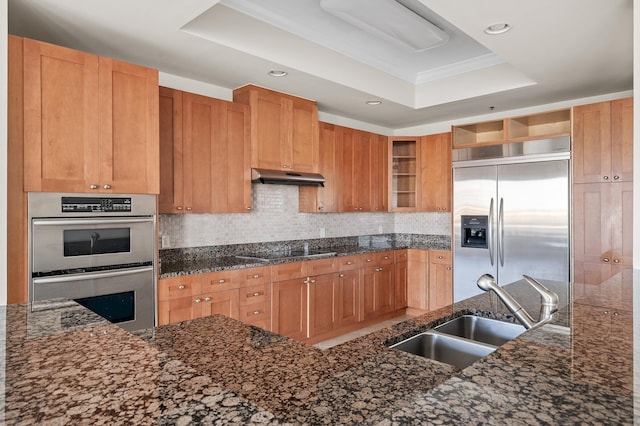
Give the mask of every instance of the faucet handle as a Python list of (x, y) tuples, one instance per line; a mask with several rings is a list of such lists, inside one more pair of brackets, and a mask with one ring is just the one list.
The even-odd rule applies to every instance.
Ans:
[(551, 313), (557, 312), (558, 300), (558, 295), (554, 292), (550, 290), (542, 284), (537, 280), (527, 275), (523, 275), (524, 279), (540, 294), (541, 298), (541, 303), (551, 309)]

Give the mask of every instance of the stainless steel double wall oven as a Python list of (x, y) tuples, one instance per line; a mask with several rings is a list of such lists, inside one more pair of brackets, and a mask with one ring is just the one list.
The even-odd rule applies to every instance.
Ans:
[(29, 193), (28, 208), (30, 224), (29, 247), (30, 280), (29, 293), (32, 302), (55, 298), (72, 299), (128, 331), (155, 326), (155, 245), (156, 197), (152, 195), (132, 195), (49, 193)]

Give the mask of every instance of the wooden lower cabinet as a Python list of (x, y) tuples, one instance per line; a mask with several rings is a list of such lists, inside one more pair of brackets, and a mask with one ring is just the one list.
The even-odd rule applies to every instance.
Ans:
[(362, 271), (361, 289), (362, 299), (361, 303), (364, 321), (377, 317), (394, 310), (394, 269), (393, 264), (387, 265), (374, 266), (366, 268)]
[(337, 309), (338, 293), (340, 282), (338, 273), (324, 275), (307, 278), (308, 290), (308, 326), (309, 328), (307, 337), (311, 338), (324, 333), (330, 332), (336, 327), (338, 320), (336, 313)]
[(306, 279), (300, 278), (272, 283), (272, 331), (292, 338), (298, 340), (303, 340), (307, 338), (307, 327), (308, 323), (307, 306), (307, 294), (308, 290)]
[(192, 297), (185, 297), (172, 300), (159, 301), (158, 310), (158, 325), (160, 326), (172, 323), (190, 320), (196, 317), (196, 313), (195, 312), (198, 308), (194, 302)]
[(409, 278), (409, 265), (408, 261), (403, 261), (401, 262), (397, 262), (394, 267), (394, 271), (395, 275), (394, 280), (394, 286), (395, 290), (394, 295), (394, 306), (396, 310), (399, 309), (408, 307), (408, 301), (407, 286)]
[(337, 307), (336, 314), (338, 327), (342, 327), (357, 323), (362, 320), (362, 316), (360, 308), (360, 269), (342, 271), (338, 274)]
[(452, 305), (453, 301), (452, 255), (450, 251), (429, 251), (429, 285), (428, 306), (429, 310), (436, 310), (446, 306)]
[(196, 299), (196, 303), (201, 307), (199, 312), (195, 311), (196, 315), (194, 318), (210, 316), (216, 314), (224, 315), (234, 319), (239, 319), (239, 289), (235, 289), (233, 290), (222, 291), (218, 292), (205, 294)]

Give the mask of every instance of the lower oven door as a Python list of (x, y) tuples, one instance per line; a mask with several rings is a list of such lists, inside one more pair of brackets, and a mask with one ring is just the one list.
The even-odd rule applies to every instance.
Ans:
[(33, 288), (32, 299), (36, 301), (57, 298), (65, 298), (72, 299), (114, 323), (129, 331), (153, 327), (155, 322), (154, 297), (154, 266), (117, 270), (86, 273), (71, 274), (43, 277), (34, 277), (32, 282)]

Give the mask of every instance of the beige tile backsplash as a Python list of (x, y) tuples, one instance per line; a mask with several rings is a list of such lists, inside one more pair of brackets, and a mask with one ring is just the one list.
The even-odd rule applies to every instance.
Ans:
[(298, 190), (297, 186), (253, 184), (253, 212), (246, 214), (205, 214), (159, 215), (159, 226), (164, 248), (173, 248), (194, 247), (262, 242), (321, 238), (324, 229), (324, 237), (340, 237), (386, 233), (400, 233), (450, 235), (451, 229), (451, 216), (447, 213), (330, 213), (324, 214), (298, 213)]

